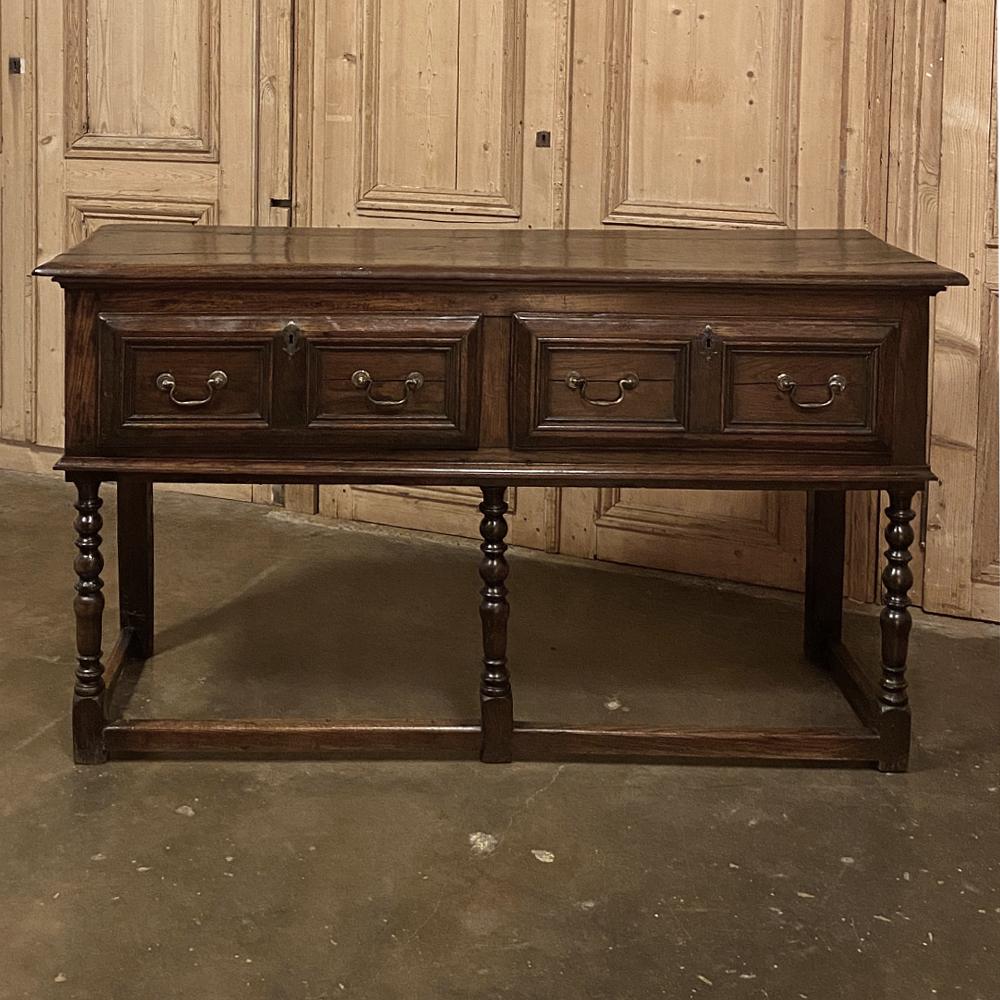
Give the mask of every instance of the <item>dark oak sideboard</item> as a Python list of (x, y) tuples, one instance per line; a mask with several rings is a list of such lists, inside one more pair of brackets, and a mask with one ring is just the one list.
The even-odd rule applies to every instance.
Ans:
[[(59, 467), (76, 486), (77, 662), (72, 722), (75, 760), (94, 764), (117, 752), (340, 752), (476, 753), (485, 761), (620, 756), (650, 759), (731, 759), (870, 762), (890, 772), (907, 767), (910, 727), (906, 680), (913, 497), (931, 477), (926, 446), (929, 297), (965, 278), (858, 231), (641, 231), (336, 230), (122, 225), (105, 228), (35, 271), (58, 281), (66, 291), (66, 444)], [(154, 650), (152, 482), (472, 485), (482, 489), (480, 719), (448, 722), (251, 719), (136, 719), (115, 708), (114, 687), (125, 666), (150, 657)], [(854, 728), (743, 730), (593, 727), (515, 721), (506, 649), (508, 623), (505, 489), (519, 485), (800, 490), (808, 494), (804, 640), (808, 657), (834, 677), (859, 718)], [(841, 643), (846, 490), (887, 490), (881, 664), (859, 664)], [(117, 482), (121, 629), (108, 655), (102, 651), (101, 483)]]

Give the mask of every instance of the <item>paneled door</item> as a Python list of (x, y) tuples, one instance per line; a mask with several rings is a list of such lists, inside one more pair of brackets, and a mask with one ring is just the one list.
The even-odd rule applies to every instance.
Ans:
[[(297, 7), (297, 153), (295, 221), (297, 225), (383, 227), (471, 226), (561, 228), (566, 224), (565, 180), (566, 176), (570, 0), (422, 0), (418, 3), (377, 0), (336, 3), (306, 0)], [(476, 535), (478, 489), (329, 487), (320, 489), (320, 511), (325, 515), (461, 535)], [(555, 548), (558, 492), (552, 490), (511, 490), (511, 540), (519, 544)]]
[[(258, 136), (275, 140), (258, 117), (259, 105), (279, 123), (281, 115), (273, 100), (268, 106), (259, 95), (258, 38), (273, 46), (281, 28), (280, 11), (265, 21), (258, 16), (275, 5), (262, 0), (69, 0), (44, 4), (44, 16), (37, 20), (38, 46), (37, 92), (38, 258), (47, 259), (105, 224), (137, 222), (184, 224), (251, 224), (257, 220), (287, 224), (288, 209), (282, 220), (258, 211), (258, 160), (273, 171), (281, 157), (262, 156)], [(38, 301), (35, 442), (58, 447), (62, 440), (63, 391), (62, 294), (52, 281), (37, 284)], [(284, 191), (261, 185), (267, 194), (287, 195), (287, 165)], [(290, 0), (285, 1), (285, 25), (290, 25)], [(249, 497), (249, 486), (228, 491)], [(288, 163), (287, 130), (282, 155)]]
[(949, 4), (942, 120), (939, 259), (970, 276), (970, 286), (953, 289), (939, 299), (936, 309), (931, 431), (931, 465), (940, 479), (929, 490), (923, 604), (927, 610), (1000, 622), (1000, 485), (998, 481), (998, 405), (998, 257), (997, 215), (995, 5), (988, 3)]
[[(575, 228), (675, 226), (685, 227), (834, 228), (859, 224), (860, 198), (853, 190), (852, 155), (863, 148), (864, 90), (871, 29), (863, 12), (852, 14), (841, 4), (786, 0), (580, 0), (576, 6), (569, 225)], [(804, 499), (801, 494), (607, 489), (563, 493), (559, 548), (564, 553), (793, 589), (800, 589), (803, 571)], [(870, 550), (854, 587), (861, 598), (871, 598)], [(874, 539), (872, 511), (863, 497), (860, 527)]]

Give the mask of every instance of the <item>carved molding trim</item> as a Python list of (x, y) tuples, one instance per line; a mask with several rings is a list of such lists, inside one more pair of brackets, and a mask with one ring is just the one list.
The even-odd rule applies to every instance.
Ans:
[(198, 93), (200, 100), (197, 134), (191, 136), (106, 134), (95, 129), (93, 109), (89, 105), (89, 75), (97, 70), (89, 65), (89, 36), (88, 0), (65, 0), (65, 81), (66, 157), (98, 157), (102, 159), (184, 160), (219, 162), (218, 123), (220, 99), (220, 64), (221, 0), (200, 0), (201, 21)]
[(119, 222), (138, 222), (214, 224), (218, 216), (217, 206), (214, 202), (174, 201), (168, 199), (133, 196), (112, 197), (68, 196), (66, 200), (66, 245), (72, 245), (88, 236), (103, 224)]
[(799, 76), (801, 72), (802, 0), (780, 0), (780, 8), (775, 17), (776, 32), (769, 51), (775, 55), (777, 65), (774, 91), (780, 107), (772, 110), (770, 190), (770, 204), (762, 209), (723, 205), (693, 205), (689, 203), (631, 198), (629, 186), (631, 60), (634, 0), (609, 0), (605, 109), (603, 217), (604, 224), (767, 227), (794, 228), (796, 224), (796, 181), (798, 165)]

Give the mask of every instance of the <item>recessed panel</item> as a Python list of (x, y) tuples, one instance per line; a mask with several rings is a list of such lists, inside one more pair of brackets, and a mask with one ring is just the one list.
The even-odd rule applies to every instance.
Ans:
[(126, 340), (124, 344), (123, 423), (127, 425), (152, 421), (157, 423), (210, 424), (220, 421), (234, 421), (266, 424), (268, 403), (265, 381), (265, 369), (268, 351), (264, 345), (244, 346), (230, 342), (195, 348), (189, 343), (150, 342)]
[(516, 439), (519, 446), (564, 446), (574, 444), (615, 447), (657, 446), (665, 444), (684, 429), (687, 400), (687, 362), (689, 341), (673, 321), (649, 318), (524, 315), (515, 318), (516, 387), (515, 394)]
[(68, 118), (68, 155), (92, 155), (114, 153), (121, 157), (212, 159), (215, 155), (219, 18), (219, 0), (71, 0), (67, 5), (66, 93)]
[(753, 3), (728, 0), (616, 0), (609, 25), (609, 60), (621, 70), (609, 77), (607, 151), (608, 166), (607, 221), (634, 221), (641, 217), (792, 225), (796, 116), (793, 80), (798, 73), (800, 14), (797, 0), (761, 0)]
[(309, 429), (348, 443), (387, 447), (422, 446), (473, 447), (478, 439), (478, 317), (423, 317), (368, 314), (356, 316), (332, 316), (311, 328), (306, 324), (305, 342), (307, 379), (306, 419)]
[(729, 378), (726, 427), (821, 429), (831, 427), (871, 430), (874, 417), (874, 378), (877, 362), (877, 349), (859, 350), (792, 350), (781, 347), (766, 349), (737, 348), (727, 353)]
[(365, 36), (361, 120), (361, 176), (357, 207), (366, 210), (415, 211), (516, 217), (520, 212), (521, 130), (524, 88), (524, 41), (526, 10), (524, 0), (478, 0), (474, 4), (453, 0), (427, 0), (418, 4), (366, 0), (363, 6)]

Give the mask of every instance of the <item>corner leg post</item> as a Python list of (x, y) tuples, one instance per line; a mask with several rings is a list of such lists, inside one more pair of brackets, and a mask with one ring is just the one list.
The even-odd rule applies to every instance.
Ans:
[(482, 487), (480, 534), (482, 538), (479, 572), (482, 580), (480, 611), (483, 641), (483, 665), (480, 687), (480, 701), (482, 726), (481, 759), (485, 762), (509, 762), (512, 756), (511, 747), (513, 727), (512, 693), (507, 663), (507, 628), (509, 609), (505, 582), (509, 569), (505, 554), (507, 549), (504, 539), (507, 533), (505, 487)]
[(128, 653), (132, 658), (147, 659), (154, 653), (154, 539), (152, 482), (123, 476), (118, 481), (117, 504), (117, 530), (120, 622), (122, 628), (132, 627), (133, 633)]
[(83, 764), (101, 763), (107, 759), (103, 730), (105, 722), (104, 701), (105, 688), (102, 655), (102, 621), (104, 605), (102, 573), (104, 562), (101, 552), (103, 518), (100, 512), (103, 502), (99, 495), (101, 482), (98, 477), (86, 476), (76, 480), (77, 494), (75, 528), (77, 554), (74, 561), (76, 577), (74, 608), (76, 623), (77, 662), (72, 711), (74, 761)]
[(845, 542), (845, 493), (841, 491), (809, 491), (807, 495), (807, 520), (804, 625), (804, 652), (812, 662), (822, 663), (830, 646), (840, 641), (842, 632)]
[(885, 553), (886, 565), (882, 573), (883, 607), (880, 618), (882, 667), (879, 694), (879, 730), (882, 746), (878, 769), (885, 772), (903, 772), (908, 768), (911, 720), (906, 681), (906, 664), (911, 623), (909, 591), (913, 583), (910, 547), (914, 539), (912, 524), (915, 514), (911, 507), (914, 490), (890, 490), (888, 507), (884, 510), (888, 520), (884, 533), (887, 546)]

